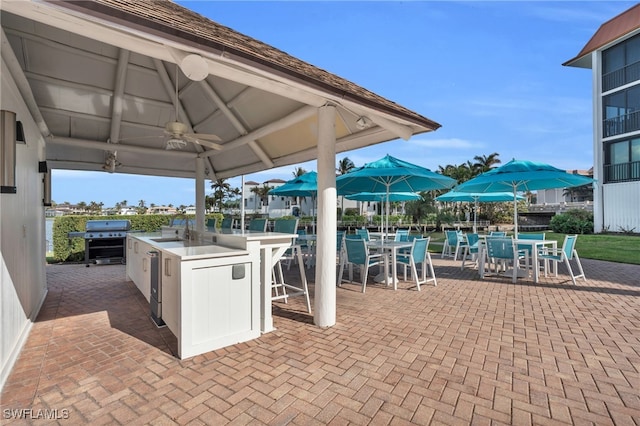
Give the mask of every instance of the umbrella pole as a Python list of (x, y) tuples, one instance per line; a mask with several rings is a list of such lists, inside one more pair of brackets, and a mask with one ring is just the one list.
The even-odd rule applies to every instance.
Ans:
[(514, 238), (517, 239), (518, 237), (518, 222), (517, 201), (517, 196), (516, 185), (514, 182), (513, 186), (514, 204)]
[(388, 240), (389, 235), (388, 230), (389, 232), (389, 214), (390, 210), (389, 205), (389, 195), (390, 187), (391, 186), (387, 185), (386, 198), (386, 223), (385, 236), (385, 240)]
[(473, 233), (477, 233), (477, 211), (478, 205), (477, 198), (474, 203), (474, 218), (473, 229)]

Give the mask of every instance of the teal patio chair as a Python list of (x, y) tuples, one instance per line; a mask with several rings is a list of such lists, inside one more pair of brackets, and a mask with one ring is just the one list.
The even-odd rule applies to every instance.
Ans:
[[(518, 233), (518, 239), (523, 240), (545, 240), (545, 233), (534, 233), (530, 234), (522, 233)], [(533, 254), (531, 251), (531, 246), (524, 244), (518, 244), (518, 250), (522, 252), (522, 251), (526, 251), (529, 257), (529, 259), (533, 259)], [(537, 254), (538, 256), (543, 253), (540, 249)], [(536, 265), (533, 267), (540, 267), (540, 265)], [(537, 261), (540, 261), (539, 257)]]
[(453, 260), (457, 260), (459, 254), (462, 254), (461, 249), (464, 249), (464, 245), (466, 245), (466, 241), (463, 233), (457, 230), (445, 230), (445, 240), (442, 251), (441, 258), (443, 258), (446, 256), (453, 257)]
[(409, 230), (397, 230), (395, 234), (394, 241), (402, 242), (403, 241), (409, 241)]
[(346, 231), (337, 231), (336, 234), (336, 249), (337, 261), (339, 265), (343, 262), (342, 261), (344, 253), (344, 243), (346, 235)]
[(255, 218), (257, 219), (252, 219), (249, 225), (249, 230), (252, 231), (266, 232), (267, 225), (268, 219), (264, 218)]
[(474, 264), (477, 264), (478, 260), (479, 247), (480, 243), (480, 239), (479, 234), (475, 233), (467, 233), (466, 236), (466, 243), (464, 247), (464, 251), (462, 255), (462, 261), (461, 270), (464, 270), (466, 260), (470, 257)]
[(496, 275), (499, 271), (499, 263), (505, 264), (504, 270), (510, 262), (512, 266), (512, 282), (516, 283), (518, 275), (519, 263), (519, 259), (523, 256), (525, 257), (525, 261), (528, 265), (528, 257), (526, 253), (521, 255), (518, 251), (514, 241), (512, 238), (487, 238), (486, 243), (486, 256), (489, 258), (490, 262), (494, 264)]
[[(557, 264), (563, 262), (566, 266), (571, 277), (573, 284), (576, 285), (576, 278), (582, 278), (585, 282), (587, 281), (577, 252), (575, 246), (577, 239), (577, 235), (566, 235), (561, 249), (545, 248), (544, 252), (537, 257), (544, 261), (545, 278), (547, 274), (548, 265), (550, 261), (555, 263), (554, 268), (556, 277), (557, 275)], [(579, 275), (575, 275), (571, 266), (570, 260), (574, 260), (579, 271)]]
[(227, 217), (223, 218), (221, 226), (222, 229), (231, 229), (233, 226), (233, 218), (231, 217)]
[(349, 265), (349, 282), (353, 282), (353, 272), (352, 268), (354, 264), (359, 267), (359, 271), (362, 281), (362, 294), (365, 290), (370, 266), (378, 265), (382, 260), (384, 264), (385, 284), (389, 286), (388, 267), (388, 257), (386, 253), (370, 253), (367, 247), (367, 242), (361, 238), (359, 239), (345, 239), (346, 256), (341, 264), (338, 279), (338, 286), (341, 287), (345, 266)]
[[(437, 283), (433, 266), (430, 255), (428, 251), (428, 246), (430, 241), (430, 237), (425, 238), (418, 238), (414, 239), (409, 254), (399, 253), (396, 259), (404, 268), (404, 280), (407, 281), (407, 269), (410, 268), (412, 278), (416, 281), (417, 290), (420, 291), (420, 285), (429, 282), (433, 282), (434, 286), (437, 286)], [(429, 274), (431, 278), (427, 279), (427, 266), (429, 269)], [(421, 272), (419, 276), (417, 265), (420, 265)]]
[(368, 229), (356, 229), (356, 234), (366, 241), (370, 241), (370, 235)]
[(206, 226), (208, 231), (215, 232), (217, 229), (217, 219), (213, 218), (209, 218), (206, 222)]

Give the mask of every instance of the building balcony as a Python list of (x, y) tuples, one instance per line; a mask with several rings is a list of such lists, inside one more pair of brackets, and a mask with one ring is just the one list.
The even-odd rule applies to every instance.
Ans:
[(635, 161), (626, 163), (604, 165), (604, 183), (613, 183), (635, 181), (640, 180), (640, 161)]

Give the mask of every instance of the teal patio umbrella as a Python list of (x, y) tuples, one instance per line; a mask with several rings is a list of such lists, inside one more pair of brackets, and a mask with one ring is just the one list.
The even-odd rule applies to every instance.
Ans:
[(567, 172), (544, 163), (513, 159), (505, 164), (482, 174), (457, 186), (454, 190), (462, 192), (511, 192), (514, 205), (514, 232), (516, 239), (518, 235), (517, 212), (517, 193), (530, 191), (559, 188), (565, 188), (584, 185), (595, 182), (591, 178)]
[[(336, 181), (337, 195), (350, 195), (363, 192), (385, 193), (388, 200), (391, 193), (404, 192), (411, 192), (415, 193), (423, 191), (452, 188), (456, 183), (455, 179), (433, 172), (426, 168), (386, 155), (384, 158), (364, 165), (338, 177)], [(385, 231), (388, 233), (388, 222)], [(387, 218), (389, 212), (387, 202)]]
[[(477, 221), (477, 208), (479, 202), (505, 202), (513, 200), (513, 192), (491, 192), (483, 193), (479, 192), (475, 193), (463, 192), (453, 190), (435, 198), (435, 200), (443, 202), (474, 202), (474, 217), (473, 232), (476, 233), (477, 231), (476, 225)], [(525, 196), (517, 195), (516, 200), (524, 200)]]
[[(292, 197), (310, 197), (312, 202), (311, 209), (313, 218), (315, 210), (315, 202), (317, 194), (317, 173), (314, 171), (310, 171), (288, 181), (282, 185), (269, 191), (269, 194)], [(315, 233), (315, 220), (313, 220), (313, 233)]]

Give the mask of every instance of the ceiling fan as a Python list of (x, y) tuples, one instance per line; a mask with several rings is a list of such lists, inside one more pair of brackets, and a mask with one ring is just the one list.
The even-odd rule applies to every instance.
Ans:
[(214, 141), (222, 141), (217, 135), (209, 134), (187, 133), (188, 128), (186, 124), (178, 121), (175, 121), (166, 123), (164, 132), (170, 136), (166, 143), (165, 149), (170, 150), (181, 149), (185, 147), (188, 142), (194, 143), (214, 149), (218, 150), (222, 149), (222, 146)]
[(187, 142), (190, 142), (218, 150), (222, 149), (221, 145), (215, 142), (221, 141), (221, 138), (213, 134), (204, 134), (188, 133), (188, 126), (178, 120), (179, 113), (178, 112), (179, 99), (178, 90), (178, 66), (176, 63), (175, 68), (175, 97), (174, 101), (175, 111), (175, 121), (166, 123), (164, 131), (169, 136), (164, 149), (171, 150), (181, 149), (186, 146)]
[[(178, 67), (176, 64), (175, 85), (175, 97), (174, 101), (175, 109), (175, 117), (174, 121), (167, 122), (164, 128), (164, 132), (168, 137), (165, 144), (165, 150), (179, 150), (184, 148), (188, 143), (192, 143), (217, 150), (222, 150), (222, 145), (215, 143), (223, 140), (215, 134), (195, 133), (190, 133), (188, 125), (178, 120), (179, 113), (178, 83)], [(123, 140), (149, 138), (154, 138), (158, 136), (144, 136), (140, 137), (120, 139)]]

